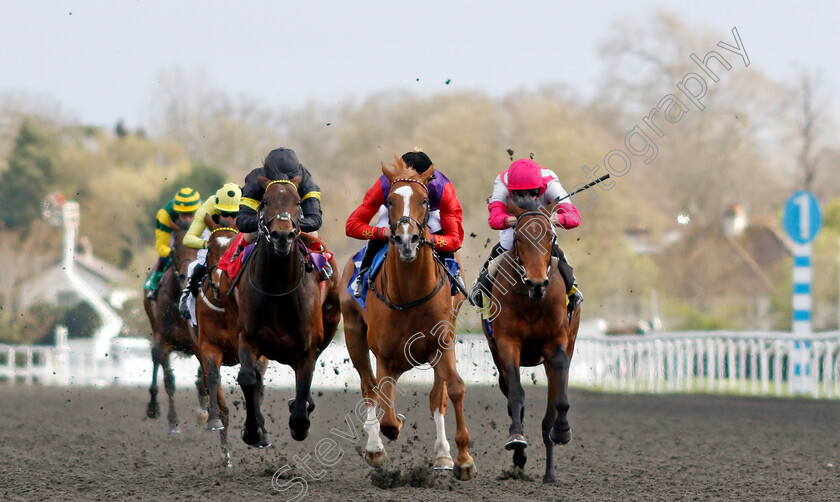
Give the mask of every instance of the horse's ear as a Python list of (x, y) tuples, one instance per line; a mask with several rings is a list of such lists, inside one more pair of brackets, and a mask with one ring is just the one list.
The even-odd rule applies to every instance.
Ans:
[(548, 215), (551, 215), (555, 213), (560, 204), (560, 199), (558, 198), (550, 204), (549, 205), (546, 209)]
[(382, 171), (388, 180), (390, 184), (393, 184), (393, 180), (397, 177), (396, 166), (388, 166), (383, 162), (381, 162)]
[(434, 168), (434, 164), (432, 164), (425, 172), (419, 175), (419, 180), (425, 184), (428, 185), (429, 182), (433, 176), (435, 171)]
[[(213, 231), (216, 227), (220, 226), (220, 217), (218, 214), (214, 214), (207, 213), (205, 216), (205, 225)], [(208, 223), (208, 219), (210, 220)]]
[(303, 179), (303, 174), (294, 177), (289, 180), (297, 187), (299, 187)]
[(526, 212), (527, 210), (521, 207), (517, 203), (517, 197), (511, 196), (508, 200), (507, 205), (508, 213), (517, 218), (522, 214)]
[(271, 181), (269, 178), (262, 176), (258, 175), (257, 178), (258, 183), (262, 186), (264, 190)]

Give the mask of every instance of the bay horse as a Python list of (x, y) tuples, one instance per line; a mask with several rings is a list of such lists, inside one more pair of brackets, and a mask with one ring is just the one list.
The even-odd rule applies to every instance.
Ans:
[(508, 202), (508, 210), (516, 218), (514, 244), (501, 260), (491, 294), (495, 314), (489, 324), (482, 322), (483, 329), (499, 374), (499, 386), (508, 401), (508, 413), (511, 419), (508, 439), (504, 448), (513, 451), (513, 462), (516, 467), (523, 468), (527, 459), (525, 452), (528, 443), (523, 432), (524, 402), (525, 394), (520, 379), (520, 367), (543, 365), (548, 381), (546, 413), (542, 421), (542, 437), (546, 452), (546, 466), (543, 482), (554, 483), (553, 450), (555, 444), (567, 444), (573, 439), (567, 417), (569, 403), (567, 394), (568, 374), (580, 321), (580, 307), (568, 315), (564, 279), (558, 274), (557, 259), (550, 254), (556, 238), (553, 225), (550, 220), (550, 211), (537, 202), (529, 199), (516, 199)]
[[(227, 435), (229, 423), (229, 410), (226, 404), (221, 386), (220, 365), (231, 366), (239, 364), (237, 323), (239, 310), (235, 298), (227, 294), (233, 282), (227, 273), (218, 267), (219, 262), (237, 234), (234, 218), (222, 218), (218, 215), (214, 215), (212, 220), (206, 222), (211, 233), (207, 241), (207, 272), (200, 287), (195, 309), (198, 328), (198, 355), (209, 396), (208, 419), (204, 426), (206, 431), (219, 431), (221, 444), (227, 468), (231, 466)], [(266, 368), (267, 361), (263, 360), (259, 363), (263, 374)]]
[[(172, 351), (180, 352), (186, 355), (198, 354), (197, 338), (188, 321), (181, 316), (178, 309), (178, 303), (187, 269), (196, 256), (196, 250), (188, 248), (182, 243), (186, 230), (179, 228), (172, 231), (171, 250), (172, 265), (166, 270), (161, 278), (158, 293), (154, 300), (144, 299), (144, 307), (151, 324), (153, 335), (151, 352), (153, 364), (152, 382), (149, 389), (150, 400), (147, 406), (146, 417), (154, 419), (160, 417), (160, 409), (157, 399), (157, 376), (159, 367), (163, 367), (163, 382), (169, 401), (168, 422), (169, 434), (179, 434), (180, 430), (174, 403), (175, 385), (169, 358)], [(196, 382), (199, 400), (199, 410), (205, 410), (207, 403), (207, 392), (200, 370)]]
[[(435, 457), (433, 466), (437, 470), (453, 470), (454, 477), (467, 481), (475, 476), (475, 462), (468, 451), (470, 438), (465, 421), (463, 406), (465, 386), (457, 371), (454, 351), (455, 335), (454, 321), (457, 308), (453, 308), (453, 301), (444, 271), (434, 257), (428, 226), (429, 206), (427, 185), (435, 171), (432, 166), (420, 176), (395, 155), (395, 163), (388, 167), (382, 162), (382, 171), (390, 183), (390, 191), (386, 200), (389, 216), (391, 235), (386, 258), (366, 297), (366, 310), (362, 310), (347, 288), (355, 267), (351, 257), (344, 270), (344, 285), (341, 289), (341, 304), (347, 348), (353, 364), (361, 379), (361, 389), (367, 409), (367, 419), (364, 427), (368, 435), (365, 456), (366, 463), (374, 467), (383, 467), (387, 456), (379, 432), (392, 441), (398, 439), (403, 423), (395, 412), (397, 381), (403, 373), (419, 365), (430, 362), (434, 371), (434, 383), (429, 396), (430, 410), (436, 426)], [(456, 442), (458, 453), (453, 463), (445, 433), (444, 419), (448, 400), (452, 401), (456, 417)], [(372, 371), (369, 352), (376, 356), (376, 376)], [(377, 405), (381, 406), (382, 416), (377, 416)]]
[[(300, 178), (271, 180), (259, 176), (259, 181), (265, 191), (258, 208), (259, 220), (259, 235), (242, 273), (237, 292), (239, 315), (237, 324), (240, 367), (238, 382), (245, 396), (247, 416), (241, 439), (247, 444), (260, 449), (269, 446), (261, 410), (262, 377), (257, 367), (257, 360), (262, 356), (292, 367), (296, 382), (295, 397), (289, 403), (290, 414), (289, 425), (293, 440), (302, 441), (308, 436), (310, 424), (309, 416), (315, 406), (311, 393), (312, 376), (317, 358), (329, 344), (335, 334), (341, 315), (339, 303), (339, 278), (336, 272), (322, 284), (319, 280), (319, 272), (308, 263), (298, 222), (302, 216), (301, 201), (297, 188)], [(334, 272), (338, 268), (330, 262)]]

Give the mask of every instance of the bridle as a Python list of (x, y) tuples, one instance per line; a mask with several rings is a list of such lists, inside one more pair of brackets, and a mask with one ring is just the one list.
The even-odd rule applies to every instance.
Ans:
[[(526, 216), (539, 215), (547, 220), (552, 237), (548, 252), (550, 258), (547, 270), (547, 280), (550, 282), (554, 274), (553, 259), (552, 261), (551, 252), (556, 242), (556, 233), (553, 232), (553, 225), (549, 216), (542, 211), (526, 211), (518, 216), (514, 228), (519, 230), (520, 226), (520, 221)], [(520, 239), (519, 232), (515, 230), (514, 235), (513, 244), (511, 248), (511, 258), (521, 279), (524, 285), (526, 280), (525, 272), (525, 268), (521, 261), (518, 250), (518, 246)], [(529, 294), (514, 290), (515, 294), (525, 295)]]
[[(209, 288), (212, 290), (215, 301), (221, 301), (221, 294), (219, 290), (219, 286), (212, 280), (212, 274), (214, 270), (218, 268), (218, 262), (212, 265), (208, 264), (206, 274), (203, 282), (207, 283)], [(217, 312), (225, 312), (224, 308), (213, 304), (206, 295), (203, 285), (199, 289), (199, 293), (200, 297), (208, 307)], [(239, 230), (229, 227), (217, 227), (211, 231), (210, 238), (215, 234), (222, 231), (229, 232), (236, 234)]]
[[(275, 215), (267, 221), (264, 220), (263, 208), (265, 207), (265, 198), (260, 203), (258, 211), (258, 227), (260, 235), (270, 242), (270, 231), (268, 227), (275, 219), (279, 221), (287, 221), (291, 223), (295, 237), (298, 237), (300, 233), (300, 229), (297, 220), (293, 218), (289, 212), (281, 212)], [(297, 186), (292, 182), (288, 180), (274, 180), (266, 184), (265, 191), (274, 184), (288, 184), (293, 186), (297, 191)]]
[(392, 243), (396, 243), (395, 231), (398, 226), (406, 224), (408, 225), (415, 224), (419, 230), (420, 240), (419, 246), (428, 245), (433, 247), (433, 243), (425, 239), (425, 235), (431, 211), (428, 201), (428, 186), (420, 180), (409, 178), (395, 178), (391, 185), (391, 192), (393, 192), (394, 185), (399, 182), (415, 183), (423, 187), (426, 194), (426, 209), (422, 223), (412, 216), (400, 216), (395, 222), (390, 225), (391, 236), (388, 240)]
[[(422, 224), (419, 220), (410, 216), (402, 216), (390, 225), (391, 233), (390, 242), (396, 245), (396, 240), (394, 234), (397, 226), (405, 224), (413, 224), (417, 225), (420, 235), (420, 242), (417, 247), (427, 245), (433, 248), (433, 243), (425, 239), (425, 235), (431, 211), (428, 201), (428, 186), (424, 183), (418, 180), (409, 178), (395, 178), (391, 185), (393, 193), (393, 186), (399, 182), (406, 182), (418, 184), (424, 188), (426, 195), (426, 209)], [(393, 310), (401, 311), (424, 303), (436, 296), (446, 282), (446, 273), (440, 272), (440, 279), (432, 292), (425, 296), (419, 299), (400, 304), (395, 304), (388, 300), (384, 293), (377, 290), (373, 281), (369, 282), (369, 288), (379, 300), (389, 308)], [(445, 266), (435, 257), (434, 262), (436, 268)], [(385, 282), (385, 269), (381, 274), (383, 278), (383, 285)]]
[[(297, 249), (297, 244), (301, 230), (296, 219), (288, 212), (281, 212), (275, 215), (266, 221), (263, 212), (266, 203), (265, 196), (260, 203), (258, 214), (258, 224), (259, 234), (265, 238), (267, 244), (271, 244), (269, 225), (275, 220), (290, 222), (293, 228), (293, 234), (295, 237), (295, 244), (293, 244), (293, 249)], [(249, 284), (254, 290), (263, 295), (273, 297), (280, 297), (288, 295), (297, 290), (303, 283), (307, 276), (305, 262), (301, 259), (301, 268), (300, 279), (294, 287), (287, 291), (276, 293), (267, 292), (259, 288), (253, 281), (252, 274), (248, 274)], [(297, 186), (292, 181), (286, 180), (273, 180), (266, 185), (264, 191), (267, 192), (269, 187), (275, 184), (287, 184), (292, 186), (297, 193)], [(262, 246), (255, 246), (253, 253), (257, 253)]]

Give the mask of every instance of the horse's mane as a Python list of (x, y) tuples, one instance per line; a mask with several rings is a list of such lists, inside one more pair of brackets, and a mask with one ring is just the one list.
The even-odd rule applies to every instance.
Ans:
[(537, 211), (546, 207), (537, 199), (533, 199), (529, 197), (512, 197), (513, 203), (518, 207), (527, 211)]
[(264, 166), (264, 172), (266, 177), (272, 180), (290, 180), (291, 178), (285, 173), (280, 171), (276, 166), (270, 164)]

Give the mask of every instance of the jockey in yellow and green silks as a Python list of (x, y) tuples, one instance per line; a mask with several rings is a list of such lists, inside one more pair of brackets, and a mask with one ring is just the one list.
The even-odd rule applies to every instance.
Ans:
[(159, 283), (164, 271), (171, 261), (171, 233), (176, 226), (185, 229), (192, 223), (195, 213), (201, 204), (200, 193), (193, 188), (185, 187), (179, 190), (172, 199), (157, 212), (155, 227), (155, 247), (158, 253), (159, 257), (155, 266), (152, 270), (144, 285), (148, 299), (156, 298)]
[(187, 270), (187, 276), (179, 303), (179, 310), (184, 318), (190, 319), (195, 326), (194, 300), (207, 269), (206, 263), (208, 239), (211, 233), (207, 226), (206, 218), (212, 219), (222, 226), (235, 228), (242, 192), (239, 186), (234, 183), (227, 183), (219, 189), (205, 201), (197, 211), (193, 220), (183, 240), (183, 246), (198, 250), (196, 259), (190, 264)]

